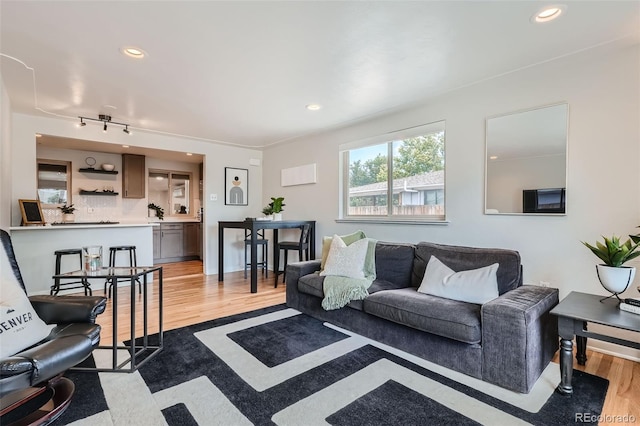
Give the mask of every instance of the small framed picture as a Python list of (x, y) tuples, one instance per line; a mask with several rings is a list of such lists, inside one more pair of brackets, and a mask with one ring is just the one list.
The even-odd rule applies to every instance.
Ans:
[(225, 205), (231, 205), (248, 206), (248, 169), (242, 169), (229, 167), (225, 167)]

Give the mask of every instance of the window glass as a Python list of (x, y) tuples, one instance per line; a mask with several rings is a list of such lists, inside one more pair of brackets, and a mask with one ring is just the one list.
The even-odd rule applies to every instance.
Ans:
[(444, 169), (445, 165), (444, 122), (426, 126), (424, 133), (400, 138), (390, 135), (387, 141), (344, 151), (345, 162), (348, 166), (348, 177), (344, 183), (345, 199), (343, 217), (373, 216), (390, 218), (419, 217), (433, 219), (444, 219)]
[(348, 189), (348, 215), (353, 216), (363, 215), (386, 216), (388, 212), (387, 199), (388, 176), (387, 157), (388, 149), (387, 144), (381, 144), (348, 151), (349, 176)]
[(161, 170), (149, 170), (148, 186), (149, 188), (149, 203), (153, 203), (163, 208), (166, 215), (179, 215), (191, 213), (190, 205), (191, 197), (191, 174), (183, 172), (176, 172)]
[(71, 163), (62, 161), (38, 159), (37, 173), (38, 197), (42, 205), (52, 207), (69, 203), (69, 198), (71, 183)]

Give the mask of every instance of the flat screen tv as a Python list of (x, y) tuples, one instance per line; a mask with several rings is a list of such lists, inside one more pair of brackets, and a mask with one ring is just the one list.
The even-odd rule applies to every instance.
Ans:
[(523, 190), (523, 213), (565, 213), (566, 189), (564, 188), (548, 188), (546, 189), (539, 189)]

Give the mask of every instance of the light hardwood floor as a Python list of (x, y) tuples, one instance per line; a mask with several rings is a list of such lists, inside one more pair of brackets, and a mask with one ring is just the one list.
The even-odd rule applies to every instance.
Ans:
[[(164, 281), (164, 330), (179, 328), (184, 326), (278, 304), (285, 302), (285, 286), (281, 283), (274, 289), (272, 273), (267, 280), (259, 274), (258, 293), (252, 294), (249, 290), (249, 279), (245, 279), (242, 272), (226, 273), (224, 283), (217, 282), (217, 275), (206, 276), (202, 272), (202, 263), (197, 261), (163, 264)], [(599, 424), (622, 424), (615, 416), (633, 416), (636, 424), (640, 424), (640, 363), (588, 350), (586, 367), (575, 364), (575, 368), (608, 379), (610, 384), (602, 414), (604, 418), (611, 416), (609, 421), (604, 421)], [(129, 340), (130, 303), (131, 297), (129, 287), (119, 287), (118, 292), (118, 330), (117, 334), (119, 341)], [(98, 317), (98, 322), (102, 327), (102, 344), (109, 344), (113, 336), (111, 301), (109, 301), (106, 312)], [(157, 285), (153, 289), (149, 304), (149, 329), (152, 333), (158, 331), (158, 300)], [(136, 312), (138, 333), (141, 333), (142, 321), (140, 314), (142, 308), (141, 298), (136, 290)], [(557, 353), (554, 362), (559, 362)]]

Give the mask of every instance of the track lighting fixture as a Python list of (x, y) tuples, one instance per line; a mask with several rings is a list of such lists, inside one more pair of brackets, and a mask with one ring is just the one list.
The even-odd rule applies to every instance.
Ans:
[(124, 123), (120, 123), (111, 121), (111, 115), (98, 114), (98, 119), (87, 117), (79, 116), (81, 122), (77, 125), (80, 127), (87, 126), (85, 120), (94, 121), (103, 123), (103, 132), (107, 133), (108, 124), (124, 126), (123, 132), (129, 135), (133, 134), (128, 128), (129, 124)]

